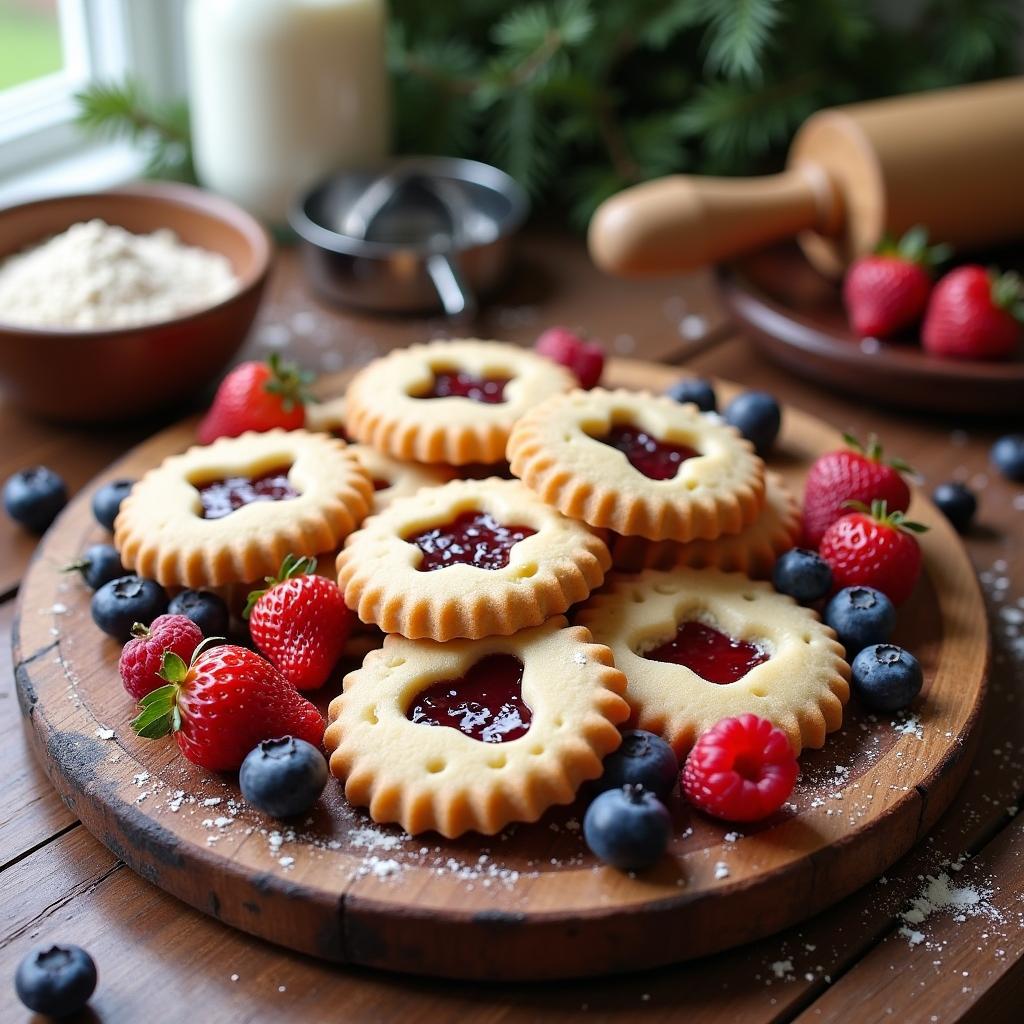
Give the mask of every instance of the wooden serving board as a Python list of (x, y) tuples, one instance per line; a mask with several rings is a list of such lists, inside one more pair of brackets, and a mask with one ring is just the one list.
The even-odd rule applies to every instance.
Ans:
[[(736, 323), (768, 356), (792, 372), (844, 392), (863, 396), (871, 403), (948, 414), (1020, 415), (1024, 393), (1024, 343), (1011, 360), (986, 362), (945, 359), (926, 354), (913, 332), (887, 342), (860, 338), (850, 328), (837, 283), (817, 272), (795, 245), (778, 246), (741, 258), (719, 272), (719, 285), (724, 303)], [(1009, 254), (1000, 253), (992, 262), (1004, 267), (1021, 264), (1019, 250)]]
[[(44, 539), (22, 585), (13, 640), (18, 690), (35, 748), (56, 788), (91, 832), (145, 879), (231, 925), (319, 958), (404, 971), (466, 978), (543, 979), (641, 969), (721, 950), (779, 930), (826, 907), (884, 871), (933, 825), (965, 777), (973, 753), (985, 683), (988, 637), (983, 601), (964, 548), (941, 515), (920, 493), (914, 495), (913, 516), (933, 527), (924, 537), (925, 577), (900, 614), (895, 639), (915, 652), (926, 670), (926, 691), (912, 719), (869, 718), (851, 701), (844, 726), (820, 752), (806, 752), (792, 805), (765, 824), (733, 829), (703, 818), (675, 798), (671, 808), (677, 827), (669, 855), (653, 871), (633, 878), (595, 863), (579, 835), (583, 805), (553, 810), (540, 823), (512, 828), (500, 836), (446, 841), (432, 835), (409, 838), (349, 807), (333, 779), (312, 817), (289, 828), (243, 806), (234, 777), (210, 775), (184, 762), (173, 741), (139, 741), (128, 728), (134, 705), (121, 688), (116, 669), (119, 647), (91, 624), (87, 588), (57, 570), (103, 534), (88, 511), (92, 487), (115, 476), (134, 477), (192, 441), (194, 422), (188, 421), (157, 435), (131, 452), (76, 497)], [(790, 407), (772, 464), (796, 489), (811, 458), (841, 443), (836, 430)], [(678, 375), (670, 368), (616, 360), (606, 374), (611, 385), (661, 390)], [(324, 707), (340, 686), (341, 669), (320, 698)], [(722, 383), (721, 396), (737, 389)]]

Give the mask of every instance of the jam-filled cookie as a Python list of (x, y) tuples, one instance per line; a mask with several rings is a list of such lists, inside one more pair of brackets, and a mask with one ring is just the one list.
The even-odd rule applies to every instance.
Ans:
[(384, 510), (395, 500), (415, 495), (421, 488), (440, 486), (453, 478), (455, 472), (451, 467), (398, 461), (366, 445), (354, 444), (348, 448), (370, 475), (374, 489), (374, 495), (371, 512), (375, 514)]
[(324, 741), (332, 773), (344, 782), (348, 802), (367, 807), (375, 822), (398, 823), (411, 835), (432, 829), (451, 839), (471, 830), (490, 835), (512, 822), (533, 822), (551, 805), (571, 803), (581, 783), (601, 775), (602, 759), (621, 744), (618, 727), (630, 714), (622, 695), (626, 684), (606, 647), (593, 643), (588, 631), (559, 617), (513, 636), (439, 643), (388, 636), (382, 649), (368, 654), (361, 668), (345, 676), (343, 693), (331, 702)]
[(826, 734), (840, 727), (848, 690), (849, 668), (834, 634), (811, 610), (774, 591), (770, 585), (737, 574), (684, 568), (666, 572), (650, 570), (633, 577), (617, 577), (605, 591), (592, 597), (577, 618), (591, 630), (595, 639), (611, 648), (617, 665), (628, 677), (627, 697), (638, 727), (662, 734), (680, 755), (689, 750), (699, 734), (723, 718), (749, 712), (770, 720), (787, 734), (794, 749), (823, 746)]
[(545, 358), (511, 344), (476, 340), (437, 341), (396, 351), (369, 364), (354, 377), (346, 394), (346, 429), (352, 437), (400, 460), (457, 465), (500, 462), (505, 456), (505, 448), (512, 426), (527, 410), (546, 398), (574, 387), (575, 379), (567, 369)]
[(328, 433), (345, 440), (351, 440), (346, 431), (345, 420), (346, 398), (342, 396), (320, 402), (312, 402), (307, 405), (305, 411), (305, 428), (310, 431)]
[(606, 545), (583, 524), (565, 517), (539, 500), (519, 482), (494, 479), (454, 481), (393, 502), (385, 511), (368, 519), (360, 530), (350, 537), (337, 562), (339, 583), (349, 607), (365, 622), (373, 622), (386, 632), (439, 641), (510, 634), (562, 613), (601, 584), (611, 561)]
[(133, 486), (116, 519), (114, 541), (125, 567), (167, 586), (199, 587), (251, 582), (276, 573), (286, 554), (304, 556), (334, 551), (369, 511), (374, 493), (372, 478), (343, 441), (302, 430), (274, 430), (221, 439), (168, 458)]
[(748, 442), (716, 416), (702, 414), (695, 406), (641, 392), (596, 389), (552, 397), (522, 418), (513, 429), (507, 451), (513, 473), (544, 500), (569, 516), (623, 535), (684, 542), (736, 533), (755, 521), (764, 503), (764, 465)]
[(668, 569), (685, 566), (696, 568), (712, 567), (728, 572), (741, 572), (753, 578), (769, 578), (778, 555), (794, 546), (801, 532), (800, 506), (787, 489), (779, 475), (769, 471), (766, 475), (765, 504), (757, 519), (738, 533), (723, 535), (713, 540), (696, 540), (683, 544), (673, 541), (650, 541), (644, 538), (615, 535), (608, 541), (615, 567), (625, 572), (636, 572), (647, 568)]

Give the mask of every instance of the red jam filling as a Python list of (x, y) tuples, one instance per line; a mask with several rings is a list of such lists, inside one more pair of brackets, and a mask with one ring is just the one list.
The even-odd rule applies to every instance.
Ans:
[(375, 492), (378, 492), (387, 489), (392, 486), (391, 481), (376, 478), (372, 480), (372, 485)]
[(521, 525), (505, 525), (496, 521), (490, 513), (475, 511), (463, 512), (449, 523), (403, 539), (421, 549), (423, 557), (418, 567), (419, 571), (432, 571), (456, 564), (467, 564), (487, 570), (499, 570), (508, 565), (511, 548), (520, 541), (537, 533), (532, 528)]
[(690, 446), (674, 444), (658, 440), (639, 428), (629, 425), (614, 425), (606, 435), (595, 439), (623, 453), (635, 469), (651, 479), (662, 480), (674, 478), (680, 465), (688, 459), (698, 456), (700, 452)]
[(521, 691), (523, 664), (515, 657), (505, 654), (492, 654), (475, 663), (463, 677), (436, 682), (418, 695), (406, 717), (413, 722), (456, 729), (476, 740), (486, 743), (501, 743), (519, 738), (528, 731), (533, 714), (523, 700)]
[(217, 519), (226, 516), (244, 506), (255, 502), (288, 500), (296, 497), (300, 494), (291, 484), (288, 478), (289, 466), (273, 469), (257, 477), (230, 477), (196, 486), (200, 497), (204, 519)]
[(499, 377), (480, 377), (464, 372), (435, 371), (433, 382), (429, 391), (411, 397), (426, 399), (452, 397), (462, 397), (484, 404), (496, 404), (504, 402), (504, 389), (511, 378)]
[(768, 660), (768, 654), (753, 644), (737, 640), (701, 622), (687, 621), (680, 625), (674, 638), (642, 655), (646, 659), (685, 666), (706, 680), (720, 684), (733, 683), (744, 677), (750, 670)]

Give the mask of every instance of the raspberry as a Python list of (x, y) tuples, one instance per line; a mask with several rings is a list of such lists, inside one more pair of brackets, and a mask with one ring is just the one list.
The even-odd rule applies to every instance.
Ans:
[(581, 388), (588, 390), (596, 386), (602, 375), (605, 359), (604, 353), (600, 346), (584, 339), (564, 327), (553, 327), (543, 332), (538, 338), (535, 344), (535, 351), (570, 369), (578, 378)]
[(777, 811), (791, 794), (798, 772), (798, 765), (786, 735), (769, 721), (749, 714), (723, 719), (701, 734), (686, 761), (681, 778), (682, 789), (692, 804), (710, 815), (730, 821), (753, 821), (761, 819)]
[(158, 675), (162, 666), (163, 655), (167, 650), (177, 655), (187, 664), (191, 659), (196, 648), (203, 640), (202, 632), (197, 625), (185, 616), (165, 614), (157, 617), (148, 628), (138, 622), (132, 629), (133, 638), (126, 643), (119, 660), (119, 669), (125, 690), (139, 701), (153, 690), (165, 685), (166, 681)]

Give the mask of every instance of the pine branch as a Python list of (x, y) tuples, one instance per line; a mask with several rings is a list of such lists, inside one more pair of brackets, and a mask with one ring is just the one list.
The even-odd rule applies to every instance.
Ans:
[(780, 0), (701, 0), (702, 11), (708, 23), (707, 38), (707, 67), (713, 72), (723, 73), (728, 78), (760, 81), (763, 75), (766, 52), (773, 40), (773, 31), (781, 21)]

